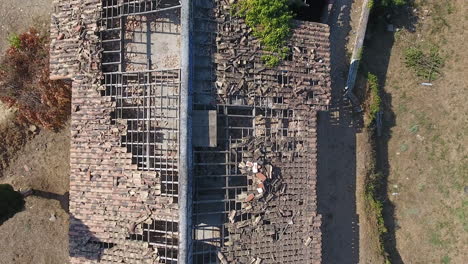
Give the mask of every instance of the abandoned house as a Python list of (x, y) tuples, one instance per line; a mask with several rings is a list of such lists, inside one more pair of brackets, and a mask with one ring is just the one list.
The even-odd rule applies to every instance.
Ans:
[(56, 0), (51, 25), (51, 54), (50, 67), (52, 79), (71, 79), (72, 85), (70, 204), (70, 263), (321, 263), (321, 215), (317, 214), (316, 188), (317, 142), (317, 111), (327, 110), (330, 100), (329, 28), (326, 24), (294, 20), (293, 34), (288, 43), (290, 55), (276, 67), (268, 67), (261, 61), (262, 49), (242, 19), (231, 16), (229, 0)]

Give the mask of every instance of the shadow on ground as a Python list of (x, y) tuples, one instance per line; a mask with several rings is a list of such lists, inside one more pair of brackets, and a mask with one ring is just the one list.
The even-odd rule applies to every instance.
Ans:
[[(112, 248), (115, 244), (103, 242), (96, 238), (86, 225), (79, 219), (70, 214), (70, 257), (83, 258), (96, 261), (100, 260), (103, 250)], [(62, 194), (63, 195), (39, 190), (32, 190), (32, 195), (38, 197), (55, 200), (59, 201), (61, 207), (65, 212), (69, 213), (69, 192)]]
[(352, 108), (343, 99), (343, 94), (348, 68), (346, 48), (348, 34), (351, 29), (350, 23), (350, 12), (352, 1), (336, 1), (329, 17), (330, 28), (332, 92), (332, 100), (329, 112), (320, 112), (318, 118), (318, 181), (317, 185), (318, 203), (318, 212), (323, 216), (322, 233), (322, 261), (327, 264), (354, 263), (359, 263), (359, 235), (358, 218), (356, 212), (356, 133), (357, 129), (353, 117)]
[[(111, 243), (105, 243), (96, 238), (85, 224), (81, 220), (70, 215), (70, 226), (73, 230), (70, 234), (70, 236), (75, 238), (70, 240), (70, 256), (84, 258), (90, 260), (99, 260), (103, 250), (110, 248), (114, 245)], [(0, 225), (8, 219), (14, 216), (14, 214), (24, 210), (24, 198), (30, 196), (51, 200), (56, 200), (59, 202), (61, 207), (65, 212), (69, 213), (69, 193), (60, 194), (39, 190), (31, 189), (21, 193), (13, 191), (13, 188), (11, 187), (12, 192), (19, 196), (17, 200), (21, 202), (21, 208), (10, 214), (8, 216), (4, 221), (0, 221)]]
[(51, 199), (59, 201), (61, 207), (64, 211), (68, 213), (69, 211), (69, 192), (66, 192), (66, 193), (62, 195), (50, 192), (43, 191), (39, 190), (33, 190), (32, 195), (46, 199)]

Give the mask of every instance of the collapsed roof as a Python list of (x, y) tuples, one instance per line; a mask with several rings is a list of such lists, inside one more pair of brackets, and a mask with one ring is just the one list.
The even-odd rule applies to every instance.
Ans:
[[(330, 98), (328, 26), (318, 23), (295, 21), (293, 33), (289, 42), (290, 56), (277, 67), (266, 67), (261, 61), (262, 50), (258, 41), (250, 35), (247, 27), (241, 19), (231, 17), (228, 3), (224, 1), (197, 0), (190, 5), (169, 0), (157, 1), (135, 0), (57, 0), (52, 18), (51, 29), (51, 79), (73, 79), (72, 90), (70, 204), (70, 263), (256, 263), (321, 263), (321, 216), (316, 213), (316, 170), (317, 154), (316, 111), (327, 110)], [(182, 33), (189, 24), (193, 25), (190, 38)], [(180, 107), (184, 102), (191, 102), (187, 112)], [(188, 97), (183, 94), (185, 87), (189, 90)], [(187, 133), (189, 140), (185, 142), (183, 133)], [(188, 88), (183, 85), (188, 78)]]

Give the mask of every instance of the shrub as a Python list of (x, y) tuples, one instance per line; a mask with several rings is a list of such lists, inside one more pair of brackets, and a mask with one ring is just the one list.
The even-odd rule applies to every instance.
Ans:
[(53, 129), (57, 129), (63, 126), (70, 114), (70, 100), (71, 96), (70, 83), (63, 81), (51, 81), (49, 78), (49, 63), (48, 36), (39, 34), (34, 28), (26, 32), (21, 34), (9, 41), (11, 45), (0, 64), (0, 100), (10, 107), (16, 107), (18, 120), (23, 124), (33, 124), (44, 128)]
[(379, 246), (381, 253), (385, 260), (385, 263), (389, 263), (385, 246), (385, 237), (388, 231), (385, 225), (385, 220), (383, 215), (383, 211), (384, 205), (381, 198), (379, 194), (383, 192), (384, 183), (385, 179), (382, 173), (378, 172), (369, 172), (366, 176), (365, 183), (365, 188), (364, 195), (367, 206), (369, 210), (369, 216), (376, 220), (376, 224), (377, 232), (379, 236)]
[(15, 214), (23, 209), (24, 203), (23, 197), (20, 193), (15, 191), (11, 185), (7, 184), (0, 184), (0, 224)]
[(414, 71), (417, 76), (422, 78), (430, 82), (431, 81), (437, 79), (440, 75), (440, 69), (443, 65), (443, 60), (438, 51), (436, 47), (431, 48), (429, 52), (425, 53), (424, 51), (417, 47), (411, 47), (406, 49), (404, 54), (405, 58), (405, 65), (409, 68)]
[(367, 79), (367, 83), (370, 95), (369, 96), (369, 112), (368, 110), (369, 118), (369, 124), (371, 124), (375, 119), (377, 115), (377, 114), (381, 109), (382, 100), (381, 100), (379, 88), (378, 79), (376, 75), (369, 73), (368, 74)]
[(380, 3), (381, 6), (386, 7), (399, 7), (404, 5), (407, 4), (408, 1), (406, 0), (381, 0)]
[(268, 66), (275, 66), (279, 64), (280, 60), (284, 59), (288, 55), (289, 49), (285, 46), (287, 40), (291, 33), (291, 19), (293, 18), (293, 14), (289, 9), (288, 0), (241, 0), (234, 5), (235, 15), (244, 18), (246, 23), (253, 31), (253, 35), (260, 39), (262, 45), (265, 51), (271, 53), (263, 56), (262, 59)]

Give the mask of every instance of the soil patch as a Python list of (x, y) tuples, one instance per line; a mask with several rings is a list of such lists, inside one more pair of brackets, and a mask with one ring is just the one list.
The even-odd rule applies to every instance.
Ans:
[(8, 46), (8, 36), (13, 33), (25, 32), (29, 27), (33, 26), (37, 28), (49, 28), (50, 14), (52, 6), (52, 0), (30, 0), (26, 1), (8, 0), (0, 0), (0, 55), (4, 52)]
[(68, 262), (68, 213), (66, 212), (67, 194), (69, 187), (69, 154), (70, 134), (69, 125), (57, 133), (46, 130), (41, 131), (38, 135), (28, 141), (10, 162), (9, 166), (4, 172), (4, 176), (0, 179), (0, 183), (9, 183), (17, 190), (32, 188), (41, 196), (32, 196), (27, 198), (24, 210), (0, 225), (0, 236), (3, 240), (0, 244), (0, 263), (10, 264), (15, 263), (42, 263), (46, 264), (53, 263), (62, 264)]

